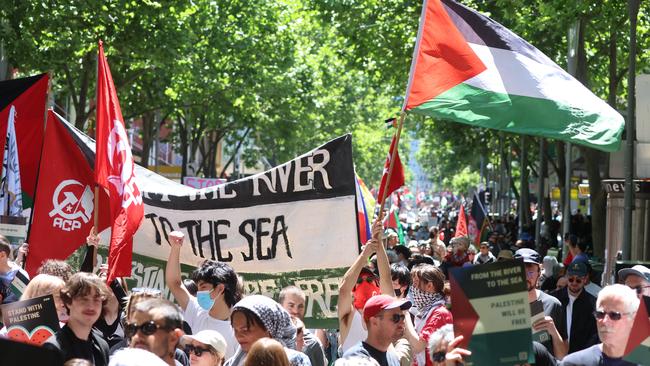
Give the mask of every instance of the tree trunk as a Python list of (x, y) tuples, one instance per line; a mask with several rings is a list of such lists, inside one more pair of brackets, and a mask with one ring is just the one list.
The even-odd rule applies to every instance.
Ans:
[(529, 165), (526, 144), (527, 137), (525, 135), (521, 135), (520, 159), (521, 161), (520, 165), (521, 169), (520, 190), (520, 222), (521, 224), (520, 231), (529, 228), (531, 223), (530, 212), (530, 206), (529, 177), (528, 171)]
[(600, 173), (599, 162), (603, 159), (605, 154), (593, 149), (581, 147), (581, 151), (586, 161), (587, 173), (589, 182), (591, 209), (592, 240), (593, 246), (594, 256), (604, 258), (606, 230), (606, 195), (602, 185)]
[(188, 132), (186, 126), (187, 122), (185, 121), (183, 117), (179, 116), (177, 119), (178, 133), (180, 141), (180, 146), (182, 159), (181, 170), (181, 183), (183, 180), (187, 175), (188, 153)]
[(153, 112), (146, 112), (142, 117), (142, 147), (141, 162), (141, 166), (148, 168), (148, 162), (150, 155), (150, 151), (152, 142), (154, 137), (154, 133), (155, 117)]
[[(90, 76), (95, 70), (94, 66), (95, 62), (93, 57), (94, 53), (88, 52), (84, 57), (82, 63), (82, 71), (79, 88), (79, 93), (76, 100), (75, 107), (76, 110), (75, 127), (83, 131), (90, 112), (87, 110), (89, 86), (90, 82)], [(71, 80), (70, 83), (75, 82)]]
[[(603, 259), (604, 255), (606, 231), (606, 196), (601, 183), (601, 175), (599, 163), (606, 155), (590, 148), (580, 147), (581, 153), (585, 159), (590, 193), (591, 231), (594, 255)], [(576, 78), (588, 87), (587, 82), (587, 68), (585, 44), (584, 34), (586, 21), (582, 20), (580, 24), (577, 53), (578, 57), (577, 64), (577, 73)]]

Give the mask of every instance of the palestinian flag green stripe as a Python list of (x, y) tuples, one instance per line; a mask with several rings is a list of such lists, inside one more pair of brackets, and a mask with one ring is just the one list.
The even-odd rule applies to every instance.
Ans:
[[(463, 83), (444, 92), (433, 99), (414, 108), (410, 112), (417, 114), (445, 119), (480, 127), (491, 128), (508, 132), (547, 137), (568, 141), (578, 138), (582, 139), (584, 145), (607, 151), (613, 151), (617, 150), (617, 145), (609, 143), (600, 145), (595, 142), (616, 140), (620, 132), (615, 121), (603, 119), (601, 114), (585, 111), (576, 111), (575, 107), (561, 104), (555, 100), (493, 92)], [(576, 115), (580, 115), (581, 119), (576, 119)], [(612, 128), (608, 128), (610, 121)]]
[[(474, 365), (515, 365), (528, 363), (533, 365), (534, 361), (534, 355), (530, 338), (530, 328), (517, 331), (513, 331), (490, 333), (479, 335), (472, 335), (468, 348), (475, 354), (483, 356), (479, 359), (468, 358), (467, 363)], [(520, 350), (528, 348), (530, 352), (520, 352), (516, 353), (511, 350)], [(503, 346), (508, 344), (508, 348)]]

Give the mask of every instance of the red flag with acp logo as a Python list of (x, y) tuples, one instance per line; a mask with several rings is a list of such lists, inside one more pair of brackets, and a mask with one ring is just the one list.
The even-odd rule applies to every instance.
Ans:
[(108, 271), (107, 282), (111, 282), (115, 277), (131, 277), (131, 265), (133, 237), (141, 223), (144, 213), (144, 209), (141, 194), (135, 182), (133, 158), (123, 119), (111, 73), (104, 54), (103, 46), (100, 40), (99, 49), (97, 87), (97, 118), (96, 141), (95, 182), (109, 193), (110, 201), (110, 220), (112, 224), (108, 263)]
[[(64, 260), (85, 242), (93, 223), (94, 202), (92, 165), (84, 155), (64, 124), (54, 112), (49, 109), (48, 113), (42, 155), (46, 159), (41, 159), (37, 189), (35, 193), (34, 210), (32, 223), (27, 241), (29, 245), (29, 253), (26, 264), (26, 269), (32, 277), (45, 259), (57, 259)], [(107, 214), (100, 218), (99, 229), (101, 230), (109, 226)], [(106, 206), (109, 202), (103, 193), (99, 204)]]

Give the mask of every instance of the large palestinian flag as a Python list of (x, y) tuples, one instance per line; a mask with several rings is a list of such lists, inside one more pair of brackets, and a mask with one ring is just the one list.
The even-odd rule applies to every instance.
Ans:
[(567, 141), (606, 151), (614, 151), (618, 149), (624, 124), (623, 117), (533, 46), (506, 28), (489, 18), (451, 0), (425, 0), (403, 108), (407, 112), (515, 133), (539, 136)]
[(49, 78), (47, 73), (25, 78), (9, 80), (0, 82), (0, 152), (4, 151), (6, 139), (8, 122), (12, 106), (16, 115), (14, 120), (18, 150), (21, 184), (23, 195), (23, 207), (31, 207), (34, 197), (38, 170), (40, 159), (40, 152), (44, 137), (45, 111)]

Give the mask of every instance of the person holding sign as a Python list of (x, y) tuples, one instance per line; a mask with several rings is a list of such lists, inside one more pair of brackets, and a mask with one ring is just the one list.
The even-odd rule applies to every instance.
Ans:
[(184, 286), (181, 278), (180, 259), (180, 253), (184, 239), (184, 234), (179, 231), (174, 231), (169, 234), (169, 241), (171, 245), (169, 257), (165, 272), (166, 283), (183, 312), (184, 317), (194, 333), (207, 329), (216, 330), (224, 336), (227, 345), (226, 354), (226, 360), (235, 354), (237, 344), (234, 333), (230, 324), (231, 309), (242, 297), (237, 275), (233, 268), (225, 263), (213, 261), (206, 261), (192, 273), (192, 278), (198, 287), (197, 297), (192, 296)]
[(100, 315), (109, 290), (99, 277), (89, 273), (81, 272), (75, 274), (66, 282), (66, 286), (61, 291), (61, 297), (68, 311), (69, 319), (66, 325), (46, 342), (43, 346), (52, 349), (58, 350), (63, 356), (64, 361), (75, 358), (85, 359), (93, 362), (95, 366), (104, 366), (108, 365), (109, 350), (107, 342), (99, 334), (92, 331), (92, 327)]
[(559, 332), (556, 324), (562, 324), (563, 320), (563, 312), (562, 305), (558, 299), (543, 292), (537, 289), (537, 284), (541, 274), (541, 256), (534, 250), (527, 248), (523, 248), (516, 251), (514, 255), (514, 259), (520, 259), (524, 261), (527, 283), (528, 297), (531, 304), (531, 309), (535, 308), (539, 303), (543, 309), (543, 317), (533, 321), (532, 327), (534, 333), (546, 331), (551, 339), (540, 339), (540, 341), (557, 359), (561, 359), (568, 353), (568, 345), (565, 334)]

